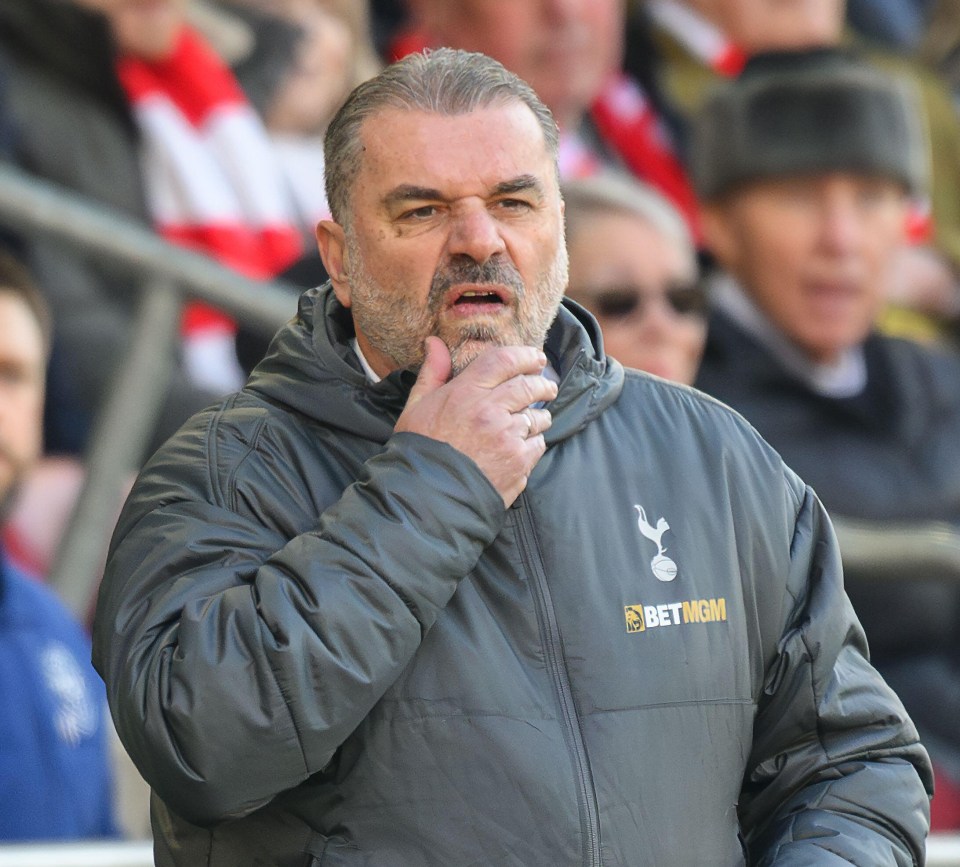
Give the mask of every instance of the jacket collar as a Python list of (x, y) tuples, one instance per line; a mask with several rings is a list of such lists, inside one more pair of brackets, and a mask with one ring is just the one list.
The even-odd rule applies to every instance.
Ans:
[[(324, 424), (379, 443), (387, 441), (416, 377), (411, 371), (396, 371), (377, 383), (369, 383), (350, 344), (354, 332), (351, 315), (336, 299), (329, 282), (301, 294), (297, 316), (277, 333), (264, 360), (253, 371), (245, 389)], [(604, 355), (598, 324), (583, 308), (565, 299), (549, 332), (544, 350), (561, 377), (558, 397), (548, 406), (555, 418), (546, 434), (547, 442), (554, 444), (581, 429), (619, 396), (623, 383), (623, 370), (619, 363)]]

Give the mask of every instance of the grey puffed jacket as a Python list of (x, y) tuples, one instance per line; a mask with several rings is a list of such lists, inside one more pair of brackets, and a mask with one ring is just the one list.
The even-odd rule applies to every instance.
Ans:
[(196, 417), (144, 467), (117, 526), (96, 612), (94, 653), (122, 740), (152, 789), (157, 865), (380, 867), (519, 867), (853, 863), (872, 866), (921, 864), (928, 818), (929, 765), (902, 705), (866, 661), (863, 635), (845, 596), (836, 543), (818, 499), (735, 412), (695, 391), (628, 370), (604, 356), (595, 322), (575, 305), (563, 306), (546, 345), (561, 380), (546, 451), (519, 500), (509, 510), (473, 461), (444, 443), (392, 429), (412, 383), (406, 372), (371, 386), (351, 356), (349, 317), (326, 287), (303, 294), (298, 315), (280, 334), (242, 392)]

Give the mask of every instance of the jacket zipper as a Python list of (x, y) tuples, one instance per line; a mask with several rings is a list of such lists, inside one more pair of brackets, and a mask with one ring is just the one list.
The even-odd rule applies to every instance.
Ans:
[(579, 717), (568, 674), (561, 650), (562, 643), (554, 607), (544, 571), (538, 543), (529, 510), (524, 507), (524, 498), (522, 493), (511, 511), (517, 516), (518, 536), (522, 559), (529, 568), (548, 669), (556, 688), (564, 727), (577, 771), (578, 797), (586, 841), (584, 867), (602, 867), (599, 837), (599, 818), (596, 796)]

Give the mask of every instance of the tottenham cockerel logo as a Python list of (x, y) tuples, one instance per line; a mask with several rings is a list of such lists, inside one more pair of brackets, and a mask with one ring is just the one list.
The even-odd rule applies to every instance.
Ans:
[(663, 516), (658, 519), (655, 526), (650, 524), (642, 506), (635, 505), (638, 515), (638, 526), (642, 535), (656, 544), (657, 552), (650, 562), (650, 567), (655, 577), (662, 582), (673, 581), (676, 577), (678, 569), (676, 563), (666, 555), (667, 547), (662, 544), (663, 535), (669, 530), (670, 526)]

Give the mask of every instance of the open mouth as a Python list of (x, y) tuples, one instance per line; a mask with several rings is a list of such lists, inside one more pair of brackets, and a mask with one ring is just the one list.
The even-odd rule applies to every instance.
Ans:
[(496, 284), (461, 284), (461, 286), (452, 290), (447, 297), (447, 308), (453, 315), (468, 317), (476, 315), (483, 315), (487, 316), (500, 314), (507, 309), (510, 301), (508, 290), (503, 286)]
[(472, 305), (476, 306), (487, 305), (500, 305), (504, 303), (502, 297), (494, 290), (469, 290), (460, 294), (454, 302), (454, 306), (459, 306)]

